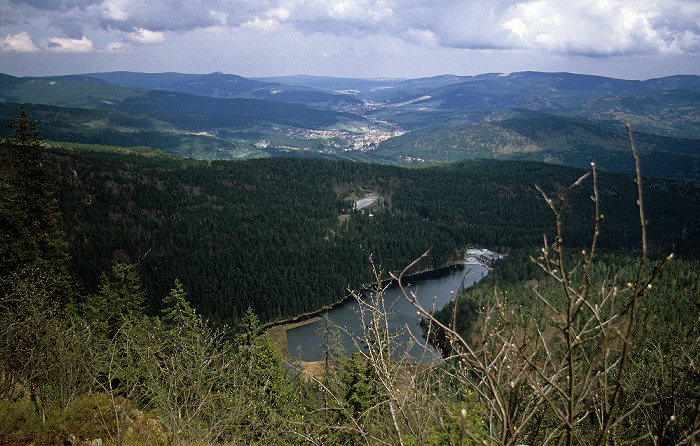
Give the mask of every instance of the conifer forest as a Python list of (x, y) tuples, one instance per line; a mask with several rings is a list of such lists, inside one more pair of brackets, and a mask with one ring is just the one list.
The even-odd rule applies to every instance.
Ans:
[[(157, 445), (693, 445), (700, 443), (700, 189), (692, 182), (643, 176), (633, 131), (629, 128), (628, 171), (620, 173), (525, 160), (472, 159), (414, 167), (307, 157), (269, 157), (241, 160), (201, 160), (184, 158), (152, 148), (54, 142), (42, 139), (41, 127), (23, 112), (10, 119), (0, 152), (0, 444)], [(488, 276), (436, 311), (415, 303), (423, 338), (442, 353), (441, 361), (420, 362), (396, 342), (382, 295), (390, 280), (402, 290), (410, 275), (461, 262), (468, 247), (484, 247), (504, 255), (490, 264)], [(322, 317), (319, 358), (314, 373), (294, 359), (285, 361), (267, 329), (303, 315)], [(346, 299), (357, 299), (367, 316), (353, 351), (344, 351), (339, 341), (342, 329), (320, 311)], [(355, 202), (370, 196), (374, 202), (361, 210)]]

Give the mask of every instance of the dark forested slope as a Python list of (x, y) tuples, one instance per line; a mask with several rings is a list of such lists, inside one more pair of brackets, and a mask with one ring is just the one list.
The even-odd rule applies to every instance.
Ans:
[[(552, 225), (551, 214), (533, 185), (537, 184), (554, 197), (585, 171), (538, 163), (483, 161), (464, 162), (441, 167), (414, 169), (346, 162), (286, 158), (211, 162), (177, 159), (151, 153), (117, 153), (108, 151), (55, 149), (51, 152), (55, 172), (54, 179), (74, 270), (90, 289), (95, 289), (101, 273), (116, 261), (137, 262), (152, 312), (158, 309), (159, 301), (177, 277), (183, 284), (195, 306), (205, 315), (219, 322), (235, 323), (249, 306), (265, 320), (298, 314), (341, 299), (349, 286), (355, 289), (371, 279), (369, 257), (387, 270), (399, 270), (432, 246), (429, 267), (438, 267), (461, 256), (462, 248), (474, 244), (501, 250), (538, 245)], [(675, 243), (680, 252), (697, 253), (700, 222), (700, 195), (696, 186), (681, 182), (649, 179), (645, 185), (652, 248), (661, 251)], [(599, 178), (605, 222), (600, 244), (606, 249), (637, 250), (634, 185), (630, 176), (605, 174)], [(585, 245), (592, 226), (591, 181), (571, 195), (567, 241), (571, 245)], [(351, 199), (372, 191), (380, 197), (380, 204), (369, 211), (353, 211)]]
[(115, 110), (158, 119), (185, 130), (198, 131), (217, 129), (223, 127), (230, 129), (250, 125), (257, 122), (265, 122), (280, 125), (292, 125), (304, 128), (316, 128), (333, 124), (341, 120), (349, 119), (362, 121), (361, 116), (310, 107), (296, 103), (276, 102), (268, 100), (233, 98), (220, 98), (200, 96), (178, 92), (121, 87), (94, 82), (79, 82), (73, 79), (27, 78), (15, 78), (11, 76), (2, 76), (0, 80), (0, 102), (38, 104), (75, 108)]

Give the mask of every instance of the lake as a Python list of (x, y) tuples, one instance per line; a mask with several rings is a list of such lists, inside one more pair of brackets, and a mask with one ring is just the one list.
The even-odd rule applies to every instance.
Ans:
[[(484, 277), (488, 271), (487, 266), (470, 264), (465, 266), (447, 269), (421, 276), (420, 279), (404, 280), (408, 285), (407, 290), (414, 293), (422, 306), (426, 309), (440, 309), (451, 300), (462, 284), (467, 287)], [(385, 291), (384, 304), (389, 314), (388, 322), (392, 332), (400, 334), (398, 338), (401, 345), (410, 347), (410, 354), (415, 361), (431, 361), (439, 358), (439, 353), (431, 348), (427, 349), (415, 343), (414, 338), (423, 342), (416, 308), (402, 296), (398, 286), (391, 286)], [(287, 330), (287, 349), (295, 360), (310, 361), (320, 361), (323, 352), (319, 335), (322, 325), (321, 320)], [(361, 339), (364, 329), (360, 313), (360, 306), (356, 299), (350, 299), (326, 312), (331, 320), (340, 327), (343, 337), (342, 341), (346, 355), (351, 353), (356, 341), (361, 348)], [(370, 319), (366, 313), (365, 320)]]

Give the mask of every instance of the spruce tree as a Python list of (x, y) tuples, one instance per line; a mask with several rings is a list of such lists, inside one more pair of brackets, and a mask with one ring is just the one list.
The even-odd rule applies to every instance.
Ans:
[(86, 302), (79, 306), (79, 313), (101, 332), (111, 339), (126, 320), (136, 321), (142, 316), (143, 310), (144, 293), (141, 284), (141, 279), (136, 269), (136, 265), (123, 263), (119, 263), (111, 267), (111, 275), (102, 274), (98, 294), (93, 296)]
[(268, 335), (259, 324), (259, 319), (249, 307), (238, 328), (236, 339), (239, 363), (242, 367), (242, 388), (249, 396), (253, 404), (249, 411), (240, 419), (240, 424), (248, 427), (243, 440), (248, 444), (292, 444), (296, 442), (296, 438), (287, 434), (290, 430), (289, 422), (296, 419), (301, 411), (301, 404), (289, 374), (285, 371), (281, 355), (275, 349)]
[(179, 280), (176, 279), (173, 287), (168, 295), (163, 299), (162, 319), (165, 324), (170, 327), (180, 325), (192, 328), (196, 327), (198, 317), (195, 310), (186, 299), (186, 294)]
[(340, 380), (342, 384), (342, 400), (349, 414), (355, 419), (359, 419), (366, 415), (367, 410), (374, 405), (376, 394), (371, 377), (371, 369), (362, 363), (359, 351), (356, 346), (351, 355), (343, 362), (340, 374)]
[(10, 119), (8, 125), (13, 131), (13, 136), (3, 138), (0, 148), (0, 157), (2, 168), (0, 168), (0, 229), (0, 275), (4, 276), (26, 265), (37, 262), (55, 269), (64, 267), (67, 256), (63, 250), (64, 237), (58, 226), (58, 210), (52, 193), (47, 160), (42, 148), (41, 139), (36, 128), (36, 123), (28, 119), (24, 111), (20, 111), (20, 118)]
[(48, 164), (35, 123), (28, 119), (25, 112), (21, 110), (19, 118), (9, 119), (7, 126), (13, 130), (13, 135), (0, 139), (0, 285), (4, 293), (17, 287), (23, 281), (35, 281), (38, 274), (46, 278), (50, 299), (64, 309), (74, 300), (75, 287), (67, 271), (68, 256), (64, 250), (64, 235), (58, 226), (59, 215), (50, 180)]

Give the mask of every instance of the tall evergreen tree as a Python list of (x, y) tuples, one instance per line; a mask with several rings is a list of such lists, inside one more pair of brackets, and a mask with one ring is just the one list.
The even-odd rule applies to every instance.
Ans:
[[(323, 374), (322, 383), (328, 389), (334, 389), (336, 383), (334, 382), (345, 356), (345, 352), (342, 343), (342, 336), (339, 328), (330, 318), (326, 312), (321, 321), (321, 325), (317, 331), (317, 336), (323, 343), (319, 345), (323, 367)], [(324, 394), (324, 407), (326, 403)]]
[[(76, 286), (67, 271), (68, 256), (64, 250), (64, 235), (59, 228), (57, 204), (53, 196), (48, 164), (35, 123), (27, 118), (25, 112), (21, 110), (19, 118), (10, 119), (7, 126), (13, 129), (13, 135), (0, 139), (0, 293), (2, 300), (31, 283), (43, 289), (49, 305), (55, 305), (60, 309), (70, 308), (76, 302)], [(0, 305), (0, 313), (9, 309)], [(38, 285), (37, 280), (41, 280), (44, 285)]]
[(366, 415), (367, 410), (375, 404), (376, 394), (371, 376), (371, 369), (362, 363), (359, 352), (356, 346), (351, 355), (344, 361), (340, 372), (341, 390), (341, 394), (343, 402), (347, 411), (354, 419), (358, 420)]
[(104, 334), (111, 338), (126, 320), (136, 320), (142, 315), (143, 309), (144, 293), (141, 286), (141, 280), (134, 264), (119, 263), (113, 266), (110, 275), (102, 274), (99, 293), (93, 296), (89, 300), (79, 307), (80, 313)]
[(58, 226), (58, 213), (56, 203), (52, 193), (47, 160), (42, 149), (41, 139), (36, 128), (36, 123), (28, 119), (23, 110), (18, 118), (9, 119), (8, 125), (13, 131), (13, 135), (2, 139), (0, 146), (0, 224), (0, 275), (4, 276), (22, 267), (32, 263), (40, 263), (42, 267), (54, 270), (64, 268), (67, 257), (64, 251), (64, 237)]
[(173, 288), (168, 295), (163, 299), (162, 320), (169, 326), (182, 325), (188, 327), (194, 327), (198, 317), (195, 310), (185, 298), (186, 294), (179, 280), (176, 279)]
[[(274, 348), (268, 334), (264, 332), (255, 314), (250, 307), (239, 325), (236, 340), (239, 360), (243, 367), (241, 386), (254, 402), (253, 406), (239, 423), (249, 427), (244, 440), (249, 444), (292, 444), (297, 442), (296, 437), (287, 435), (291, 428), (286, 423), (297, 418), (301, 410), (299, 397), (295, 392), (294, 385), (283, 365), (282, 357)], [(269, 437), (274, 432), (277, 437)]]
[(243, 356), (245, 360), (249, 360), (251, 355), (255, 341), (260, 337), (263, 332), (259, 319), (250, 306), (248, 308), (238, 327), (238, 332), (236, 335), (236, 345)]

